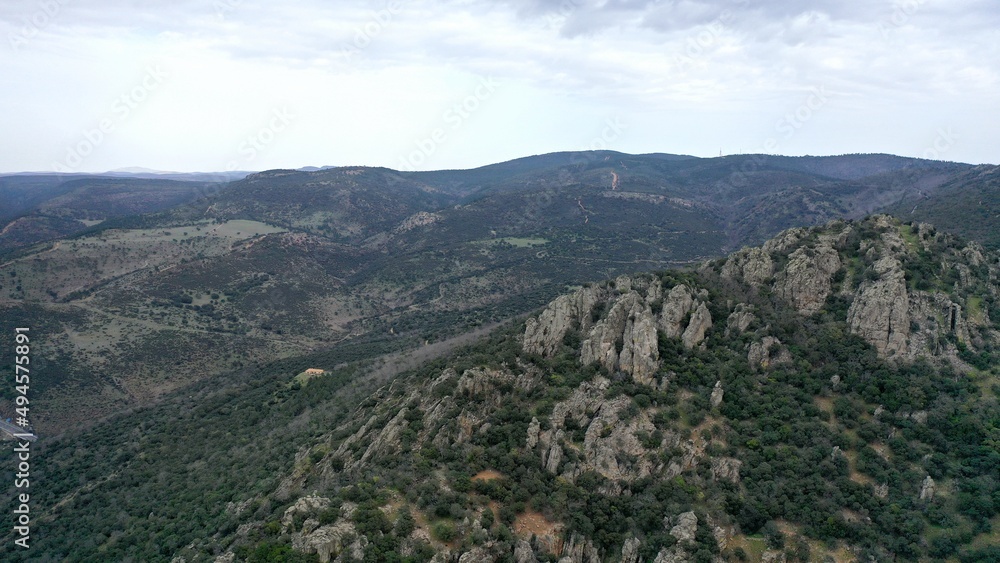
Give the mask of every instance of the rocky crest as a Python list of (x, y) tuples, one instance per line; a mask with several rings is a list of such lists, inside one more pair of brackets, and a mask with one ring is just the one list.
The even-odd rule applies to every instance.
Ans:
[(552, 358), (561, 348), (568, 333), (578, 331), (581, 339), (580, 358), (583, 364), (597, 363), (612, 372), (621, 371), (628, 374), (639, 384), (655, 385), (655, 376), (659, 367), (658, 329), (668, 338), (679, 338), (685, 347), (692, 348), (703, 342), (714, 323), (702, 293), (697, 293), (684, 284), (675, 285), (665, 292), (658, 278), (621, 276), (615, 282), (613, 290), (607, 287), (587, 287), (553, 301), (542, 313), (526, 322), (523, 344), (526, 351)]

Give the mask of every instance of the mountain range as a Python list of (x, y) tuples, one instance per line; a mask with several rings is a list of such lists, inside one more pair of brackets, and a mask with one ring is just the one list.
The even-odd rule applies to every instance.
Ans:
[[(43, 560), (351, 560), (571, 561), (874, 560), (991, 557), (998, 496), (996, 341), (998, 215), (993, 212), (999, 168), (868, 154), (827, 157), (633, 155), (598, 151), (540, 155), (470, 170), (407, 172), (358, 166), (251, 173), (239, 178), (27, 175), (0, 177), (0, 341), (11, 349), (14, 327), (30, 322), (34, 337), (32, 419), (47, 466), (39, 471)], [(2, 389), (0, 412), (13, 413), (13, 390)], [(95, 517), (87, 506), (120, 507)]]

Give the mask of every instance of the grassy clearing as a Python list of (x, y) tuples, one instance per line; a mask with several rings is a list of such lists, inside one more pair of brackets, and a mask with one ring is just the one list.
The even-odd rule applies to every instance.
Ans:
[(479, 241), (474, 241), (473, 244), (484, 245), (498, 245), (502, 243), (508, 244), (517, 248), (528, 248), (547, 244), (551, 241), (548, 239), (536, 237), (506, 237), (502, 238)]
[(920, 247), (920, 242), (917, 234), (912, 232), (910, 226), (904, 225), (899, 225), (899, 233), (906, 244), (909, 251), (914, 252), (918, 251)]

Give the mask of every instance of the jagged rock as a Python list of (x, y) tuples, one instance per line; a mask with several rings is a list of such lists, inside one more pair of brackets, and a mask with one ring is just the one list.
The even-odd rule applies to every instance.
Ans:
[(874, 486), (873, 492), (875, 496), (879, 498), (884, 499), (888, 497), (888, 483), (882, 483)]
[(214, 559), (214, 563), (234, 563), (236, 557), (234, 552), (228, 551), (218, 556)]
[(935, 490), (936, 486), (934, 479), (928, 475), (924, 480), (921, 486), (919, 497), (920, 500), (932, 500), (935, 494)]
[(601, 559), (597, 550), (590, 539), (583, 538), (575, 533), (571, 535), (570, 540), (563, 550), (563, 556), (559, 562), (574, 563), (600, 563)]
[(641, 542), (636, 538), (632, 538), (625, 541), (622, 548), (621, 563), (639, 563), (639, 550), (641, 546)]
[(720, 458), (713, 458), (711, 462), (711, 477), (715, 480), (724, 480), (736, 483), (740, 483), (740, 470), (742, 465), (742, 461), (735, 458), (722, 457)]
[(562, 461), (563, 451), (560, 442), (564, 437), (564, 432), (560, 429), (557, 432), (547, 452), (543, 453), (543, 463), (547, 471), (553, 474), (557, 474), (560, 462)]
[(698, 520), (694, 512), (691, 511), (680, 514), (676, 519), (676, 523), (668, 532), (680, 542), (687, 541), (694, 541), (697, 529)]
[(658, 327), (663, 330), (666, 336), (672, 338), (679, 338), (683, 331), (682, 324), (688, 314), (694, 310), (695, 300), (690, 288), (683, 284), (672, 287), (665, 300), (658, 321)]
[(540, 429), (540, 423), (537, 417), (533, 417), (529, 425), (527, 432), (526, 446), (528, 449), (532, 449), (538, 444)]
[[(295, 550), (307, 553), (314, 553), (318, 555), (321, 563), (328, 563), (332, 558), (340, 554), (348, 547), (351, 551), (360, 550), (363, 558), (363, 547), (359, 544), (354, 524), (343, 519), (332, 525), (319, 527), (308, 534), (292, 533), (292, 546)], [(350, 545), (345, 545), (344, 541), (354, 538), (354, 542)], [(355, 549), (355, 544), (359, 545)]]
[(657, 555), (653, 563), (689, 563), (691, 560), (687, 554), (679, 547), (675, 547), (671, 549), (662, 549)]
[(832, 288), (832, 277), (842, 267), (838, 252), (829, 245), (818, 245), (811, 248), (799, 248), (789, 256), (789, 261), (775, 285), (776, 294), (790, 303), (802, 314), (814, 314), (822, 308)]
[(751, 324), (756, 320), (756, 316), (750, 311), (747, 305), (740, 303), (730, 315), (727, 320), (726, 336), (729, 336), (741, 334), (746, 331)]
[(763, 248), (745, 248), (732, 254), (722, 268), (722, 276), (737, 281), (741, 280), (754, 287), (759, 287), (765, 284), (774, 275), (774, 264), (769, 252)]
[(513, 384), (516, 379), (514, 375), (507, 371), (478, 368), (473, 368), (465, 371), (462, 375), (458, 382), (457, 392), (461, 394), (467, 394), (473, 396), (481, 396), (494, 394), (497, 387), (507, 384)]
[(711, 394), (710, 401), (711, 408), (716, 408), (720, 406), (723, 400), (724, 395), (724, 391), (720, 380), (716, 382)]
[(571, 294), (557, 297), (538, 317), (527, 319), (523, 343), (523, 347), (527, 352), (550, 356), (560, 349), (564, 336), (576, 323), (580, 323), (580, 330), (586, 330), (591, 325), (590, 312), (602, 296), (602, 291), (596, 287), (585, 287)]
[(914, 421), (920, 424), (926, 424), (928, 417), (927, 411), (916, 411), (911, 414), (910, 418)]
[[(650, 433), (655, 432), (655, 427), (644, 412), (627, 421), (622, 421), (619, 415), (631, 405), (631, 399), (627, 397), (618, 397), (602, 404), (587, 429), (585, 436), (583, 452), (582, 469), (595, 471), (613, 481), (638, 479), (648, 476), (654, 467), (645, 455), (646, 451), (635, 435), (639, 431)], [(636, 459), (635, 464), (627, 464), (626, 459)]]
[(848, 311), (848, 324), (851, 330), (872, 344), (881, 356), (890, 357), (906, 353), (910, 326), (910, 320), (908, 312), (909, 299), (901, 263), (893, 256), (884, 256), (873, 264), (878, 280), (861, 286)]
[(786, 559), (785, 553), (782, 551), (766, 550), (763, 554), (761, 559), (761, 563), (785, 563)]
[(529, 543), (525, 540), (521, 539), (516, 544), (514, 552), (514, 558), (517, 563), (537, 563), (537, 559)]
[(792, 359), (788, 351), (782, 345), (781, 341), (774, 337), (770, 336), (766, 336), (759, 342), (755, 342), (751, 344), (748, 354), (748, 360), (752, 368), (757, 369), (766, 369), (773, 366), (785, 363), (790, 363)]
[(682, 336), (682, 341), (685, 347), (690, 349), (703, 341), (707, 330), (712, 327), (712, 317), (705, 303), (701, 303), (691, 316), (689, 323)]
[(492, 563), (496, 561), (496, 557), (494, 557), (486, 547), (476, 547), (462, 555), (459, 559), (459, 563)]
[(623, 333), (623, 346), (619, 359), (619, 368), (632, 375), (636, 383), (647, 385), (654, 383), (654, 377), (659, 365), (658, 339), (656, 329), (656, 323), (647, 303), (636, 303), (626, 323)]
[(292, 524), (295, 516), (301, 514), (315, 514), (330, 507), (330, 499), (328, 498), (311, 495), (300, 498), (291, 506), (285, 510), (282, 519), (282, 528), (287, 531)]

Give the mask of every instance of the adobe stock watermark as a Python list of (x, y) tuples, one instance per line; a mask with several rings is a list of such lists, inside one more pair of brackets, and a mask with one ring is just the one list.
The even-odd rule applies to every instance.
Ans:
[(389, 0), (382, 9), (371, 11), (368, 20), (364, 25), (357, 27), (350, 43), (342, 48), (341, 52), (345, 60), (350, 62), (373, 42), (402, 10), (403, 2), (399, 0)]
[[(261, 127), (254, 133), (248, 136), (239, 146), (237, 150), (242, 159), (244, 165), (250, 164), (273, 143), (279, 134), (290, 126), (296, 117), (287, 107), (273, 109), (267, 124)], [(240, 160), (231, 160), (227, 165), (227, 171), (234, 171), (240, 168)]]
[(705, 54), (720, 41), (720, 39), (727, 29), (727, 24), (734, 19), (734, 13), (726, 8), (716, 19), (711, 22), (702, 30), (688, 38), (685, 44), (683, 53), (675, 54), (673, 60), (678, 69), (682, 70), (686, 67), (694, 64), (695, 60)]
[[(473, 92), (444, 111), (441, 118), (445, 125), (450, 126), (450, 132), (459, 131), (469, 119), (481, 108), (482, 104), (491, 98), (501, 84), (491, 76), (481, 78), (478, 85), (474, 88)], [(449, 128), (439, 126), (430, 131), (428, 135), (414, 141), (415, 149), (405, 156), (400, 156), (400, 170), (412, 172), (424, 164), (429, 158), (435, 154), (441, 145), (447, 142), (449, 135)]]
[(893, 10), (891, 14), (878, 22), (877, 27), (884, 41), (890, 38), (890, 30), (904, 26), (926, 4), (927, 0), (898, 0), (893, 5)]
[[(779, 118), (775, 123), (774, 130), (786, 141), (792, 139), (803, 126), (807, 123), (828, 104), (830, 95), (826, 91), (825, 86), (811, 87), (809, 92), (796, 108)], [(778, 137), (772, 136), (765, 140), (760, 149), (756, 150), (750, 158), (744, 160), (738, 169), (734, 170), (728, 177), (719, 181), (715, 186), (720, 189), (746, 187), (749, 182), (749, 175), (757, 171), (765, 165), (769, 155), (776, 152), (781, 143)]]
[(220, 19), (225, 19), (227, 15), (231, 14), (241, 7), (245, 0), (215, 0), (213, 5), (215, 9), (217, 17)]
[(53, 162), (52, 169), (56, 172), (67, 173), (75, 171), (107, 138), (118, 126), (126, 121), (133, 113), (170, 75), (159, 66), (147, 66), (145, 74), (138, 84), (126, 92), (117, 97), (110, 108), (110, 113), (97, 122), (96, 127), (82, 130), (80, 141), (67, 147), (65, 158), (60, 162)]
[(930, 160), (942, 160), (942, 156), (952, 148), (960, 137), (951, 127), (936, 130), (936, 135), (930, 146), (923, 151), (923, 158)]
[(14, 51), (18, 51), (27, 46), (30, 40), (36, 37), (62, 13), (63, 7), (71, 2), (71, 0), (38, 0), (37, 4), (38, 8), (32, 13), (21, 18), (21, 28), (15, 33), (9, 33), (9, 44)]

